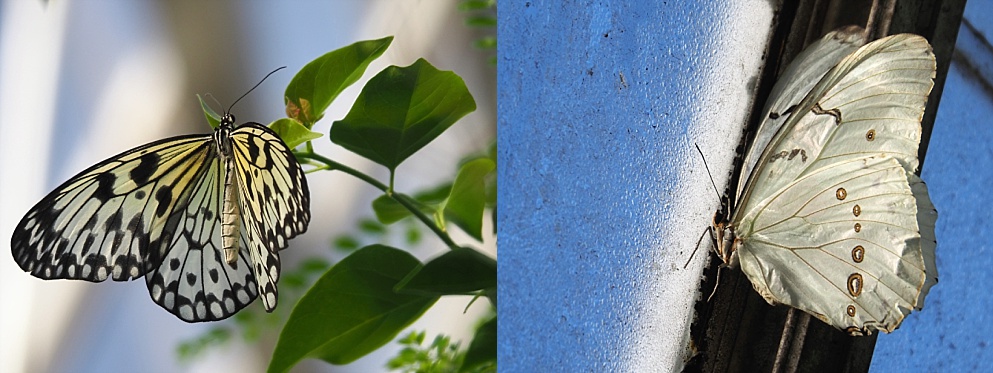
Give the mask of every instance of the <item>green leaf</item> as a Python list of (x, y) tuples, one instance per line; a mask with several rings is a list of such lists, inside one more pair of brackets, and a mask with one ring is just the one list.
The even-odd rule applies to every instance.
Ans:
[(460, 371), (472, 371), (487, 365), (491, 365), (495, 366), (497, 363), (497, 346), (498, 326), (497, 317), (495, 316), (479, 327), (467, 351), (461, 367)]
[(473, 42), (474, 47), (482, 49), (495, 49), (497, 46), (497, 41), (496, 37), (488, 36), (490, 37), (483, 37), (478, 39)]
[(465, 22), (467, 26), (478, 27), (495, 27), (497, 24), (497, 19), (492, 16), (474, 16), (472, 17), (468, 17)]
[(219, 127), (220, 123), (221, 116), (216, 113), (205, 101), (203, 97), (198, 94), (197, 93), (197, 97), (201, 105), (203, 111), (208, 122), (211, 127), (215, 129)]
[(349, 235), (343, 235), (336, 238), (333, 244), (337, 249), (345, 251), (350, 251), (358, 248), (360, 244), (358, 240), (354, 237)]
[(304, 259), (299, 266), (300, 271), (306, 273), (323, 272), (327, 270), (332, 264), (324, 258), (316, 257)]
[(291, 81), (285, 92), (286, 116), (297, 120), (309, 129), (318, 120), (323, 116), (324, 112), (331, 102), (347, 87), (355, 82), (362, 76), (369, 64), (384, 52), (393, 40), (392, 36), (386, 38), (358, 42), (323, 55), (304, 66)]
[(452, 184), (450, 183), (445, 183), (431, 189), (420, 191), (414, 195), (414, 199), (424, 204), (435, 205), (439, 204), (446, 200), (451, 192)]
[(363, 219), (359, 221), (358, 226), (359, 230), (370, 235), (376, 236), (380, 236), (386, 233), (386, 227), (381, 223), (373, 219)]
[(295, 306), (279, 336), (268, 371), (273, 372), (285, 372), (304, 358), (317, 358), (333, 364), (346, 364), (363, 356), (391, 341), (406, 327), (421, 316), (437, 300), (438, 296), (422, 296), (396, 293), (392, 290), (401, 279), (421, 263), (409, 253), (394, 248), (380, 245), (371, 245), (361, 249), (339, 262), (320, 278)]
[(420, 242), (421, 237), (422, 233), (419, 226), (411, 225), (407, 227), (405, 238), (406, 238), (406, 243), (411, 246), (415, 245)]
[(479, 158), (463, 164), (453, 184), (450, 195), (444, 206), (444, 210), (447, 218), (460, 227), (477, 240), (482, 241), (482, 219), (487, 200), (486, 178), (496, 167), (495, 163), (487, 158)]
[(392, 224), (411, 215), (411, 212), (391, 197), (389, 195), (383, 194), (372, 201), (372, 208), (379, 222), (386, 224)]
[(450, 71), (439, 71), (422, 58), (407, 67), (390, 66), (371, 79), (362, 90), (349, 113), (344, 119), (334, 122), (330, 131), (331, 141), (388, 168), (393, 172), (400, 163), (426, 145), (447, 129), (456, 121), (477, 107), (462, 78)]
[(491, 8), (495, 6), (495, 0), (470, 0), (461, 2), (458, 6), (459, 11), (466, 11), (479, 10)]
[[(372, 207), (377, 217), (378, 221), (384, 224), (392, 224), (412, 215), (412, 212), (398, 202), (392, 197), (384, 194), (372, 201)], [(427, 215), (432, 215), (438, 210), (419, 198), (413, 198), (401, 193), (393, 193), (398, 198), (405, 198), (410, 201), (420, 210)]]
[(269, 128), (276, 132), (283, 141), (291, 150), (302, 144), (324, 135), (320, 133), (311, 131), (297, 120), (289, 118), (283, 118), (269, 124)]
[(437, 257), (426, 264), (414, 270), (397, 285), (397, 290), (402, 293), (432, 295), (443, 295), (466, 294), (477, 291), (497, 287), (497, 261), (469, 247), (461, 247), (445, 253)]

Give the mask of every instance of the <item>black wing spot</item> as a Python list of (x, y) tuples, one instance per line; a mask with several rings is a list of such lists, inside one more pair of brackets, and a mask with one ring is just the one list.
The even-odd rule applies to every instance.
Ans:
[(123, 223), (123, 217), (122, 213), (120, 209), (119, 209), (107, 219), (104, 225), (105, 231), (112, 232), (116, 232), (120, 231)]
[(248, 149), (250, 158), (249, 159), (253, 160), (253, 161), (258, 159), (260, 153), (260, 149), (256, 142), (254, 141), (249, 141), (247, 145), (248, 145)]
[(138, 185), (145, 185), (158, 168), (160, 160), (158, 153), (150, 152), (142, 155), (139, 159), (139, 163), (135, 168), (131, 170), (130, 175), (131, 179)]
[(132, 236), (144, 235), (145, 233), (143, 229), (143, 219), (141, 213), (133, 217), (129, 222), (127, 226), (128, 230), (132, 232)]
[(217, 283), (218, 281), (218, 272), (216, 268), (214, 269), (212, 269), (208, 272), (211, 280), (213, 283)]
[(201, 213), (206, 221), (207, 219), (208, 221), (213, 219), (213, 212), (205, 207), (201, 208)]
[(138, 190), (134, 195), (136, 198), (140, 200), (145, 198), (146, 194), (144, 191), (140, 190)]
[(214, 258), (216, 262), (220, 263), (223, 262), (223, 261), (220, 254), (220, 250), (212, 250), (214, 254)]
[(197, 276), (196, 275), (192, 273), (188, 273), (187, 276), (187, 281), (188, 285), (192, 286), (196, 284), (197, 278)]
[(155, 195), (156, 202), (158, 202), (158, 206), (156, 208), (155, 214), (157, 217), (161, 217), (165, 215), (169, 208), (171, 204), (172, 200), (172, 190), (171, 186), (163, 185), (157, 191)]
[(181, 264), (181, 262), (179, 259), (175, 258), (173, 258), (172, 260), (171, 258), (169, 265), (170, 265), (170, 269), (174, 271), (178, 270)]
[(87, 235), (84, 241), (84, 245), (83, 248), (88, 251), (91, 249), (96, 237), (94, 234), (90, 234), (88, 235)]
[(115, 196), (113, 188), (116, 178), (113, 173), (105, 172), (96, 176), (95, 180), (97, 184), (97, 188), (94, 192), (93, 197), (98, 199), (102, 203), (104, 203)]

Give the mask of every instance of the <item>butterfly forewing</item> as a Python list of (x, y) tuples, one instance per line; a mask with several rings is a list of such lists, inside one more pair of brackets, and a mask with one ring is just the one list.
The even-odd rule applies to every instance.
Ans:
[(869, 44), (845, 58), (822, 78), (802, 100), (795, 99), (797, 106), (789, 119), (762, 153), (749, 181), (749, 196), (743, 199), (754, 202), (760, 201), (805, 173), (827, 164), (853, 158), (862, 158), (882, 154), (895, 157), (912, 172), (916, 170), (918, 145), (921, 131), (920, 122), (931, 86), (935, 70), (934, 56), (926, 40), (918, 36), (905, 34), (892, 37)]
[(117, 155), (82, 172), (64, 183), (44, 198), (27, 213), (15, 230), (11, 242), (13, 256), (22, 269), (44, 279), (78, 279), (99, 282), (111, 278), (122, 281), (140, 277), (155, 265), (148, 261), (150, 248), (160, 244), (172, 211), (182, 202), (177, 185), (186, 185), (194, 178), (207, 155), (206, 136), (184, 136), (155, 142)]
[(779, 129), (790, 117), (802, 97), (811, 90), (824, 74), (842, 59), (853, 52), (865, 43), (865, 38), (861, 28), (855, 27), (847, 27), (830, 33), (809, 46), (800, 53), (796, 57), (784, 71), (770, 93), (770, 99), (763, 112), (765, 120), (761, 123), (752, 142), (750, 151), (746, 154), (741, 172), (741, 182), (738, 186), (735, 196), (741, 196), (746, 180), (762, 153)]

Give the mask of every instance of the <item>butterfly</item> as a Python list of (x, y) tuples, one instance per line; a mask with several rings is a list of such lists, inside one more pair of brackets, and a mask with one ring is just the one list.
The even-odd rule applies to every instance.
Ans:
[(186, 322), (222, 320), (241, 310), (259, 296), (269, 313), (276, 307), (280, 264), (278, 251), (287, 247), (288, 240), (306, 231), (310, 219), (308, 186), (302, 169), (290, 149), (275, 132), (256, 122), (235, 126), (235, 117), (226, 111), (213, 134), (179, 136), (156, 141), (115, 155), (85, 170), (63, 183), (29, 210), (16, 227), (11, 240), (12, 256), (23, 270), (43, 279), (72, 279), (100, 282), (107, 280), (126, 281), (144, 276), (152, 301)]
[(740, 266), (758, 293), (770, 304), (785, 304), (808, 313), (833, 326), (854, 335), (870, 334), (875, 330), (894, 331), (911, 309), (920, 309), (931, 286), (937, 282), (934, 227), (937, 215), (922, 180), (916, 175), (922, 118), (935, 73), (935, 60), (931, 47), (923, 37), (909, 34), (894, 35), (866, 44), (861, 28), (849, 27), (832, 32), (806, 49), (790, 65), (772, 90), (764, 118), (743, 161), (740, 174), (729, 189), (736, 193), (725, 197), (711, 227), (717, 253), (728, 266)]

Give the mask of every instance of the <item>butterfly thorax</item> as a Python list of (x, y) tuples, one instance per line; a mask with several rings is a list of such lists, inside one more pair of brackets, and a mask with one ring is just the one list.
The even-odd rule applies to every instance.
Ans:
[(740, 241), (735, 235), (734, 230), (734, 226), (731, 221), (730, 202), (726, 194), (722, 198), (721, 208), (715, 214), (712, 225), (712, 237), (715, 249), (717, 254), (726, 265), (734, 268), (737, 264), (737, 260), (736, 249)]
[(225, 255), (225, 261), (229, 264), (236, 264), (239, 247), (240, 229), (241, 224), (238, 188), (238, 177), (234, 169), (230, 134), (234, 127), (234, 116), (228, 113), (223, 116), (220, 125), (213, 135), (214, 141), (224, 169), (224, 187), (221, 217), (222, 231), (222, 244)]
[(733, 268), (737, 266), (737, 249), (741, 242), (735, 235), (733, 226), (726, 222), (715, 222), (713, 227), (715, 245), (717, 254), (726, 265)]

